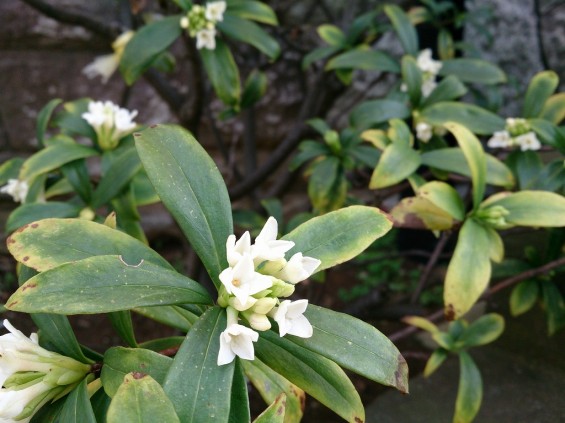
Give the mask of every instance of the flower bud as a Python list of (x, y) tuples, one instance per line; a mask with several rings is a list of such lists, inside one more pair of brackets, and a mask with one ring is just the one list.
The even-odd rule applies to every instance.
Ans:
[(280, 298), (281, 297), (288, 297), (293, 294), (295, 289), (294, 285), (285, 282), (279, 279), (273, 277), (273, 286), (270, 288), (271, 292), (271, 296)]

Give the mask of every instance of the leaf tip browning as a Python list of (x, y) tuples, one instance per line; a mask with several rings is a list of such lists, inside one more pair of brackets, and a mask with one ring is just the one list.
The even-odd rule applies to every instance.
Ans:
[(448, 304), (446, 307), (445, 312), (445, 316), (446, 320), (451, 321), (455, 320), (455, 316), (456, 316), (455, 310), (453, 304)]
[(408, 379), (408, 375), (409, 371), (407, 363), (403, 356), (399, 353), (397, 359), (398, 360), (398, 364), (397, 368), (394, 373), (395, 379), (395, 384), (397, 389), (404, 394), (409, 394)]

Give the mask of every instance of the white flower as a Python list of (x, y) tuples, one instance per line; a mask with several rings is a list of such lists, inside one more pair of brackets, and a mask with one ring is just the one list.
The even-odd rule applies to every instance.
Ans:
[(205, 15), (206, 19), (215, 23), (223, 20), (223, 15), (226, 9), (226, 1), (216, 1), (212, 2), (206, 4)]
[(0, 386), (4, 386), (0, 391), (0, 422), (28, 422), (36, 411), (44, 404), (52, 399), (63, 391), (65, 387), (79, 382), (90, 372), (90, 366), (79, 362), (73, 359), (47, 350), (38, 345), (37, 334), (31, 334), (29, 338), (10, 324), (8, 320), (4, 320), (3, 325), (10, 332), (0, 337)]
[(432, 137), (433, 133), (433, 127), (427, 123), (425, 122), (421, 122), (416, 125), (416, 135), (418, 139), (424, 142), (428, 142)]
[(29, 188), (27, 181), (21, 181), (18, 179), (9, 179), (6, 185), (0, 188), (0, 192), (5, 193), (12, 196), (13, 200), (17, 202), (24, 202), (27, 196)]
[[(53, 398), (47, 394), (53, 389), (53, 385), (43, 382), (39, 382), (25, 388), (16, 390), (12, 389), (0, 389), (0, 422), (4, 422), (25, 423), (29, 422), (38, 409)], [(41, 402), (35, 406), (33, 410), (25, 410), (27, 417), (20, 416), (28, 404), (40, 396), (45, 396)], [(18, 416), (22, 418), (16, 420)]]
[(487, 146), (490, 148), (505, 148), (513, 146), (513, 141), (510, 135), (507, 131), (496, 131), (493, 135), (487, 142)]
[(232, 234), (228, 238), (226, 243), (227, 259), (230, 266), (233, 267), (237, 264), (244, 254), (251, 254), (251, 240), (249, 232), (245, 232), (236, 243), (236, 236)]
[(190, 22), (188, 17), (187, 16), (183, 16), (180, 21), (180, 26), (184, 29), (188, 29), (189, 27)]
[(110, 101), (103, 102), (99, 101), (91, 101), (88, 106), (88, 112), (82, 113), (82, 118), (86, 120), (95, 130), (100, 147), (105, 150), (109, 150), (115, 148), (121, 138), (131, 132), (136, 127), (136, 123), (132, 120), (137, 116), (137, 110), (130, 111), (115, 104)]
[(256, 294), (272, 286), (272, 282), (271, 277), (255, 272), (253, 260), (250, 255), (245, 254), (233, 268), (229, 267), (223, 270), (219, 276), (220, 280), (229, 294), (233, 294), (239, 300), (241, 304), (246, 304), (249, 296)]
[(311, 337), (313, 333), (313, 327), (303, 314), (306, 310), (308, 304), (308, 300), (300, 300), (292, 302), (289, 300), (285, 300), (280, 303), (281, 304), (270, 313), (279, 326), (279, 333), (281, 337), (287, 334), (289, 334), (305, 338)]
[(435, 77), (431, 76), (433, 77), (424, 78), (421, 88), (422, 95), (423, 97), (427, 97), (434, 91), (437, 86), (437, 84), (435, 80)]
[(312, 257), (304, 256), (300, 252), (293, 255), (291, 258), (276, 276), (278, 278), (290, 283), (295, 284), (306, 279), (311, 276), (321, 263), (321, 261)]
[(520, 146), (521, 151), (531, 150), (535, 151), (541, 149), (541, 144), (534, 132), (529, 132), (514, 138), (515, 143)]
[(127, 31), (122, 34), (113, 42), (112, 46), (114, 53), (107, 55), (96, 57), (93, 62), (87, 65), (82, 71), (90, 80), (101, 75), (102, 83), (106, 84), (112, 74), (117, 70), (126, 45), (131, 39), (135, 33), (134, 31)]
[(437, 61), (432, 59), (432, 52), (429, 48), (421, 51), (418, 56), (416, 61), (419, 68), (422, 72), (426, 72), (436, 76), (440, 70), (442, 66), (442, 61)]
[(196, 45), (197, 49), (205, 48), (210, 50), (214, 50), (216, 46), (216, 42), (215, 38), (217, 32), (215, 28), (210, 29), (203, 29), (199, 30), (196, 34)]
[(256, 238), (254, 244), (251, 248), (252, 255), (256, 264), (258, 264), (265, 260), (277, 260), (282, 259), (287, 251), (294, 247), (294, 242), (281, 240), (276, 240), (278, 232), (278, 224), (275, 218), (270, 216), (260, 233)]
[(220, 345), (217, 362), (219, 366), (232, 362), (236, 355), (243, 359), (250, 360), (254, 360), (254, 351), (253, 342), (257, 342), (259, 336), (258, 333), (251, 329), (237, 323), (237, 311), (229, 307), (226, 309), (227, 315), (227, 327), (220, 335)]

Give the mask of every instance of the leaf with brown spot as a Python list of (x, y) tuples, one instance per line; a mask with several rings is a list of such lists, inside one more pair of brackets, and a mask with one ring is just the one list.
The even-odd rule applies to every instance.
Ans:
[(273, 403), (258, 416), (252, 423), (283, 423), (285, 420), (285, 414), (286, 396), (284, 392), (278, 395)]

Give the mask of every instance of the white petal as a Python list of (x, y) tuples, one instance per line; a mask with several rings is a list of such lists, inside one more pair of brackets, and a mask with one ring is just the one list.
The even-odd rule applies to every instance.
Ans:
[(227, 342), (224, 335), (225, 331), (220, 334), (220, 347), (218, 355), (217, 364), (219, 366), (227, 364), (232, 362), (235, 357), (235, 353), (232, 351), (230, 343)]
[(105, 55), (96, 57), (93, 62), (84, 67), (82, 71), (90, 80), (98, 76), (101, 76), (102, 83), (105, 84), (117, 69), (119, 65), (119, 57), (115, 54)]
[(304, 299), (300, 300), (299, 300), (289, 303), (287, 309), (287, 318), (293, 319), (298, 317), (302, 315), (306, 310), (308, 305), (308, 300)]
[(257, 236), (255, 241), (260, 243), (265, 242), (272, 241), (276, 240), (278, 233), (278, 224), (275, 218), (271, 216), (266, 222), (259, 235)]
[(310, 338), (313, 334), (313, 327), (305, 316), (301, 315), (292, 320), (292, 324), (291, 328), (287, 331), (288, 334), (304, 338)]

